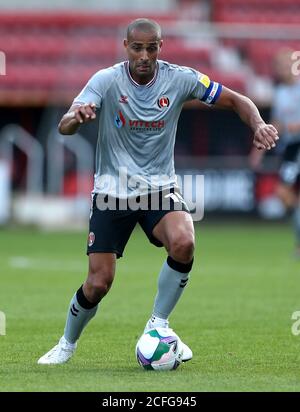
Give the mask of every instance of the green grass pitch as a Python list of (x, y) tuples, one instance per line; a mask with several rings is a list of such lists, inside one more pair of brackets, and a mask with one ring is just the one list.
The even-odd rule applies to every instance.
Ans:
[(171, 317), (171, 326), (194, 351), (194, 359), (172, 372), (143, 371), (137, 364), (134, 354), (135, 344), (150, 314), (156, 289), (156, 279), (165, 255), (164, 251), (149, 244), (142, 231), (137, 229), (131, 237), (123, 258), (118, 261), (116, 278), (110, 293), (102, 302), (97, 315), (83, 333), (74, 357), (66, 365), (48, 366), (37, 365), (37, 359), (55, 344), (62, 333), (69, 301), (86, 276), (87, 258), (85, 254), (86, 233), (44, 233), (36, 231), (4, 230), (0, 231), (0, 310), (7, 315), (6, 336), (0, 336), (0, 391), (160, 391), (164, 392), (187, 391), (300, 391), (300, 337), (292, 334), (292, 312), (300, 310), (300, 263), (292, 258), (293, 236), (289, 225), (265, 224), (209, 224), (205, 222), (196, 227), (197, 242), (194, 268), (189, 285)]

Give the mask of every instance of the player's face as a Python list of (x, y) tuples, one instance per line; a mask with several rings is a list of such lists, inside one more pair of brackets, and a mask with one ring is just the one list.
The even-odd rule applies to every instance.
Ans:
[(132, 76), (135, 81), (141, 84), (145, 84), (153, 78), (156, 66), (158, 56), (162, 44), (162, 40), (158, 39), (156, 31), (146, 33), (138, 30), (133, 30), (129, 39), (125, 39), (124, 43), (128, 56), (130, 71)]

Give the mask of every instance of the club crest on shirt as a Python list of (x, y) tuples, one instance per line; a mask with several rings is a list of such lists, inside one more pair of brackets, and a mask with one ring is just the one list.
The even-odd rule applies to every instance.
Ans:
[(90, 247), (94, 244), (95, 238), (95, 234), (92, 232), (90, 232), (88, 236), (88, 246)]
[(169, 107), (170, 102), (168, 97), (167, 96), (164, 96), (160, 97), (157, 101), (157, 105), (158, 103), (159, 108), (165, 109), (165, 108)]

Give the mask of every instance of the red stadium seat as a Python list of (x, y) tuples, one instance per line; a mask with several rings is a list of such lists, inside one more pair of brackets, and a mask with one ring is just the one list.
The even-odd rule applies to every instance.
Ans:
[(264, 24), (269, 23), (273, 24), (276, 23), (280, 24), (284, 23), (289, 24), (300, 24), (300, 2), (297, 0), (242, 0), (244, 1), (236, 0), (213, 0), (212, 5), (213, 17), (213, 21), (230, 23), (259, 23)]
[(168, 61), (171, 63), (179, 64), (187, 66), (191, 66), (196, 68), (200, 66), (204, 66), (209, 67), (211, 64), (211, 56), (212, 50), (206, 47), (200, 46), (195, 46), (191, 47), (182, 40), (166, 38), (164, 41), (164, 46), (160, 55), (160, 59)]
[(274, 57), (278, 52), (281, 48), (288, 47), (294, 50), (299, 50), (299, 41), (271, 40), (250, 40), (246, 46), (246, 51), (248, 59), (250, 60), (255, 70), (259, 74), (269, 76), (273, 76), (273, 61)]
[[(6, 76), (0, 76), (0, 96), (7, 105), (10, 99), (15, 101), (26, 96), (26, 103), (32, 99), (37, 103), (39, 95), (43, 100), (50, 96), (58, 102), (67, 100), (77, 94), (91, 75), (101, 68), (109, 66), (126, 58), (122, 43), (125, 26), (135, 17), (131, 15), (111, 15), (59, 13), (1, 13), (0, 18), (0, 50), (6, 53), (8, 69)], [(292, 21), (298, 22), (300, 2), (295, 0), (244, 0), (213, 0), (213, 16), (218, 21), (275, 21), (277, 15), (287, 16)], [(231, 75), (212, 71), (212, 56), (215, 49), (203, 44), (189, 44), (183, 39), (175, 36), (165, 38), (165, 45), (160, 56), (163, 59), (174, 63), (192, 67), (210, 75), (210, 77), (242, 92), (245, 90), (245, 80), (243, 75), (235, 73)], [(246, 56), (251, 60), (258, 73), (270, 74), (270, 61), (261, 57), (271, 54), (270, 43), (266, 46), (260, 42), (247, 42), (243, 40), (233, 40), (231, 45), (237, 45), (245, 51)], [(165, 26), (179, 17), (175, 12), (166, 15), (150, 16)]]

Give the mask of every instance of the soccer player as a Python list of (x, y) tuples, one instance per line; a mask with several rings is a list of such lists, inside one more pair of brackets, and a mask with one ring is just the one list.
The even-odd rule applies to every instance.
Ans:
[[(293, 62), (292, 58), (293, 50), (286, 48), (282, 48), (276, 55), (274, 61), (275, 78), (277, 83), (274, 93), (271, 118), (281, 136), (280, 144), (276, 148), (277, 153), (281, 156), (281, 166), (279, 172), (279, 181), (276, 192), (279, 197), (288, 210), (292, 211), (293, 215), (293, 222), (295, 237), (295, 257), (300, 259), (300, 87), (299, 76), (296, 76), (292, 69)], [(254, 169), (258, 169), (265, 153), (263, 150), (258, 152), (254, 147), (250, 154), (250, 161)]]
[[(74, 100), (69, 110), (60, 121), (59, 129), (62, 134), (69, 135), (76, 133), (81, 124), (95, 120), (99, 109), (99, 134), (96, 155), (96, 166), (87, 250), (89, 261), (89, 269), (87, 279), (72, 298), (68, 312), (64, 333), (56, 346), (38, 360), (38, 364), (58, 364), (66, 362), (74, 353), (79, 338), (85, 326), (95, 315), (100, 302), (110, 289), (115, 273), (116, 259), (122, 256), (126, 244), (136, 224), (140, 224), (150, 241), (155, 245), (164, 247), (168, 254), (158, 278), (158, 289), (154, 304), (152, 315), (146, 324), (145, 331), (155, 327), (169, 327), (169, 317), (187, 284), (193, 263), (194, 245), (194, 233), (193, 222), (187, 206), (181, 196), (176, 183), (173, 154), (178, 119), (184, 102), (193, 99), (198, 99), (206, 104), (235, 110), (246, 124), (253, 130), (254, 144), (258, 149), (270, 149), (275, 146), (278, 135), (274, 126), (265, 124), (257, 108), (251, 100), (211, 80), (205, 75), (191, 68), (182, 67), (157, 59), (163, 44), (160, 26), (154, 21), (142, 18), (129, 23), (124, 44), (129, 60), (97, 72)], [(189, 361), (193, 355), (189, 347), (183, 343), (183, 361)], [(148, 207), (129, 207), (140, 202)], [(152, 208), (154, 198), (157, 207)]]

